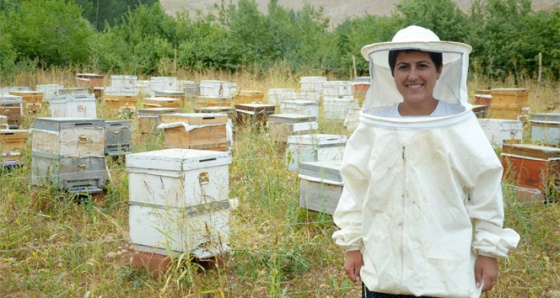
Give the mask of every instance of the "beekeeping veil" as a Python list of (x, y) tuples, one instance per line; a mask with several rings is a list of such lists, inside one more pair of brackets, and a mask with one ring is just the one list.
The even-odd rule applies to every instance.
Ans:
[(376, 108), (386, 106), (390, 106), (403, 100), (394, 83), (388, 60), (389, 50), (418, 50), (430, 52), (441, 52), (443, 57), (443, 71), (435, 86), (433, 94), (436, 99), (442, 100), (455, 104), (459, 103), (469, 110), (467, 86), (468, 60), (472, 48), (468, 45), (462, 43), (442, 41), (430, 30), (417, 26), (409, 26), (397, 32), (391, 42), (383, 42), (364, 46), (361, 51), (363, 57), (369, 61), (371, 84), (366, 96), (361, 113), (368, 114)]

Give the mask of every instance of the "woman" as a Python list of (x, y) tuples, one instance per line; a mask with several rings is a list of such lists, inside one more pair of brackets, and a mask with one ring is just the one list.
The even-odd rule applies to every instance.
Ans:
[(399, 31), (390, 42), (374, 44), (363, 48), (362, 53), (370, 63), (371, 84), (360, 117), (360, 124), (348, 141), (341, 170), (345, 186), (333, 219), (340, 229), (333, 234), (334, 241), (346, 250), (344, 269), (353, 281), (363, 281), (364, 297), (408, 297), (401, 295), (433, 297), (479, 297), (482, 290), (490, 290), (498, 280), (497, 257), (507, 257), (508, 250), (516, 246), (520, 238), (514, 230), (502, 228), (504, 214), (501, 189), (502, 166), (469, 106), (466, 84), (470, 46), (461, 43), (443, 42), (431, 31), (417, 26), (411, 26)]

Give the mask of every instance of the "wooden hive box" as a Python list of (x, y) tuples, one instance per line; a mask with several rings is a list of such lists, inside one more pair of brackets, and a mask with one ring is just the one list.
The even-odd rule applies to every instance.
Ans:
[(285, 154), (285, 158), (286, 164), (289, 170), (298, 170), (301, 162), (323, 161), (342, 160), (347, 139), (347, 136), (343, 135), (321, 134), (309, 134), (305, 135), (300, 135), (288, 136), (287, 147)]
[(82, 86), (83, 87), (64, 88), (58, 90), (58, 95), (85, 95), (90, 94), (89, 89), (88, 87)]
[(235, 97), (235, 102), (236, 104), (257, 103), (264, 103), (264, 94), (262, 91), (254, 90), (239, 90), (236, 96)]
[(14, 129), (18, 128), (22, 124), (23, 108), (23, 100), (21, 96), (17, 96), (5, 94), (0, 94), (0, 115), (7, 116), (7, 121), (9, 128)]
[(137, 105), (138, 99), (138, 95), (133, 92), (123, 92), (121, 93), (113, 93), (104, 95), (104, 99), (106, 115), (111, 118), (136, 114)]
[(269, 115), (274, 114), (276, 107), (273, 105), (267, 104), (252, 103), (248, 104), (236, 104), (235, 107), (237, 118), (237, 123), (241, 125), (248, 123), (257, 123), (266, 124)]
[(51, 117), (60, 117), (83, 118), (97, 118), (96, 104), (96, 100), (94, 94), (79, 94), (77, 95), (72, 95), (56, 96), (51, 98), (49, 105), (50, 113)]
[(195, 108), (216, 107), (233, 106), (233, 98), (213, 98), (198, 96), (195, 100), (195, 105), (194, 103)]
[(167, 149), (155, 151), (127, 154), (126, 167), (129, 178), (129, 229), (130, 237), (136, 251), (154, 252), (166, 255), (170, 254), (191, 253), (198, 258), (219, 255), (225, 248), (229, 235), (229, 171), (228, 167), (231, 162), (231, 154), (224, 152), (184, 149)]
[(530, 114), (529, 121), (531, 128), (531, 139), (532, 143), (547, 146), (558, 146), (560, 143), (560, 113), (541, 113), (537, 114)]
[(38, 186), (49, 185), (72, 192), (81, 192), (92, 193), (101, 192), (105, 182), (105, 162), (104, 158), (105, 142), (105, 127), (103, 119), (91, 118), (87, 119), (79, 118), (51, 118), (39, 117), (33, 119), (32, 148), (32, 185)]
[(228, 118), (232, 120), (234, 123), (236, 120), (236, 112), (234, 107), (229, 106), (225, 106), (219, 107), (221, 106), (216, 106), (214, 107), (207, 107), (195, 108), (193, 112), (198, 113), (223, 114), (227, 114)]
[(119, 156), (131, 152), (131, 138), (132, 140), (131, 121), (129, 120), (120, 120), (116, 121), (105, 121), (105, 155), (112, 156)]
[(513, 182), (516, 186), (543, 190), (551, 185), (556, 186), (560, 184), (560, 148), (529, 144), (504, 144), (502, 149), (501, 156), (502, 164), (504, 168), (504, 180)]
[(164, 149), (174, 148), (193, 149), (219, 151), (225, 151), (229, 150), (229, 144), (227, 134), (227, 127), (228, 119), (227, 114), (212, 114), (190, 113), (179, 113), (175, 114), (166, 114), (160, 115), (160, 123), (159, 128), (162, 128), (164, 132)]
[(493, 88), (490, 90), (491, 98), (491, 108), (517, 108), (528, 107), (528, 93), (527, 89), (521, 88)]
[(29, 135), (29, 130), (12, 130), (2, 129), (0, 132), (0, 166), (10, 166), (19, 165), (23, 164), (22, 155), (22, 151), (27, 148), (27, 142)]
[(0, 129), (6, 130), (4, 129), (9, 129), (8, 121), (8, 117), (3, 115), (0, 115)]
[(344, 183), (340, 174), (341, 161), (336, 161), (302, 162), (300, 164), (298, 176), (300, 179), (300, 187), (299, 206), (306, 209), (327, 214), (333, 215), (341, 195)]
[(138, 110), (138, 119), (139, 131), (143, 134), (156, 134), (160, 131), (156, 128), (160, 123), (159, 115), (166, 114), (180, 113), (180, 108), (143, 108)]
[(474, 100), (475, 105), (482, 105), (491, 106), (492, 102), (492, 95), (490, 94), (474, 94), (475, 102)]
[(10, 91), (10, 95), (20, 96), (23, 101), (23, 106), (24, 112), (29, 113), (36, 113), (40, 112), (43, 108), (43, 98), (44, 94), (40, 91)]
[(182, 101), (180, 98), (168, 97), (150, 97), (146, 98), (142, 98), (142, 107), (145, 108), (180, 108), (181, 106)]
[(179, 103), (180, 106), (185, 100), (185, 96), (184, 91), (172, 90), (152, 90), (153, 95), (152, 98), (169, 98), (176, 99)]
[(489, 114), (489, 106), (487, 105), (473, 105), (472, 108), (473, 113), (474, 113), (477, 118), (487, 118)]
[(268, 116), (268, 130), (270, 138), (274, 141), (283, 143), (287, 143), (288, 136), (302, 134), (308, 134), (312, 133), (318, 129), (318, 125), (317, 118), (313, 116), (298, 114), (273, 114)]
[(104, 86), (104, 76), (99, 74), (91, 73), (79, 73), (77, 74), (76, 75), (76, 86), (89, 87), (87, 88), (102, 87)]
[(505, 119), (485, 118), (478, 118), (479, 124), (480, 124), (488, 139), (494, 148), (501, 148), (503, 144), (508, 142), (510, 140), (523, 140), (523, 123), (518, 120)]

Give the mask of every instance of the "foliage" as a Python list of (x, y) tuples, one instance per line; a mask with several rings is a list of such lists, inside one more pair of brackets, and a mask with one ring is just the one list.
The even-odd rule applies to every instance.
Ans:
[(376, 42), (389, 41), (397, 31), (407, 25), (416, 24), (432, 29), (442, 40), (463, 42), (472, 46), (471, 65), (478, 72), (498, 78), (518, 73), (535, 78), (539, 70), (539, 54), (542, 54), (542, 73), (544, 77), (560, 79), (560, 7), (549, 11), (531, 11), (531, 0), (474, 0), (468, 14), (460, 10), (453, 0), (401, 0), (391, 16), (367, 15), (349, 18), (334, 27), (324, 15), (322, 8), (306, 3), (300, 11), (288, 10), (276, 0), (269, 0), (266, 13), (259, 9), (256, 0), (223, 1), (209, 13), (182, 11), (173, 16), (167, 15), (158, 0), (48, 0), (26, 1), (0, 0), (0, 37), (3, 51), (0, 55), (0, 69), (4, 78), (18, 69), (10, 66), (21, 64), (29, 67), (36, 63), (41, 67), (73, 65), (101, 72), (124, 72), (149, 75), (168, 75), (180, 68), (191, 70), (220, 70), (235, 72), (246, 69), (260, 75), (279, 65), (285, 65), (292, 73), (325, 74), (341, 78), (367, 75), (368, 62), (359, 55), (363, 46)]
[(17, 60), (22, 61), (28, 59), (37, 59), (41, 66), (47, 66), (51, 65), (62, 66), (73, 64), (79, 65), (88, 62), (89, 48), (83, 44), (93, 33), (87, 22), (80, 17), (81, 12), (80, 8), (66, 1), (60, 0), (49, 1), (45, 0), (23, 1), (20, 7), (6, 10), (0, 20), (0, 25), (4, 34), (8, 34), (12, 44), (18, 55)]

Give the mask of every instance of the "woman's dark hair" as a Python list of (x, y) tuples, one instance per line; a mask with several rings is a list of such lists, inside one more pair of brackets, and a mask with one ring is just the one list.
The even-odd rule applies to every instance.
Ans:
[(412, 49), (408, 49), (406, 50), (393, 50), (389, 51), (388, 61), (391, 69), (391, 73), (394, 77), (394, 71), (396, 63), (396, 59), (397, 59), (399, 53), (404, 52), (408, 53), (417, 51), (420, 52), (427, 52), (438, 71), (441, 67), (442, 63), (442, 53), (424, 51)]

